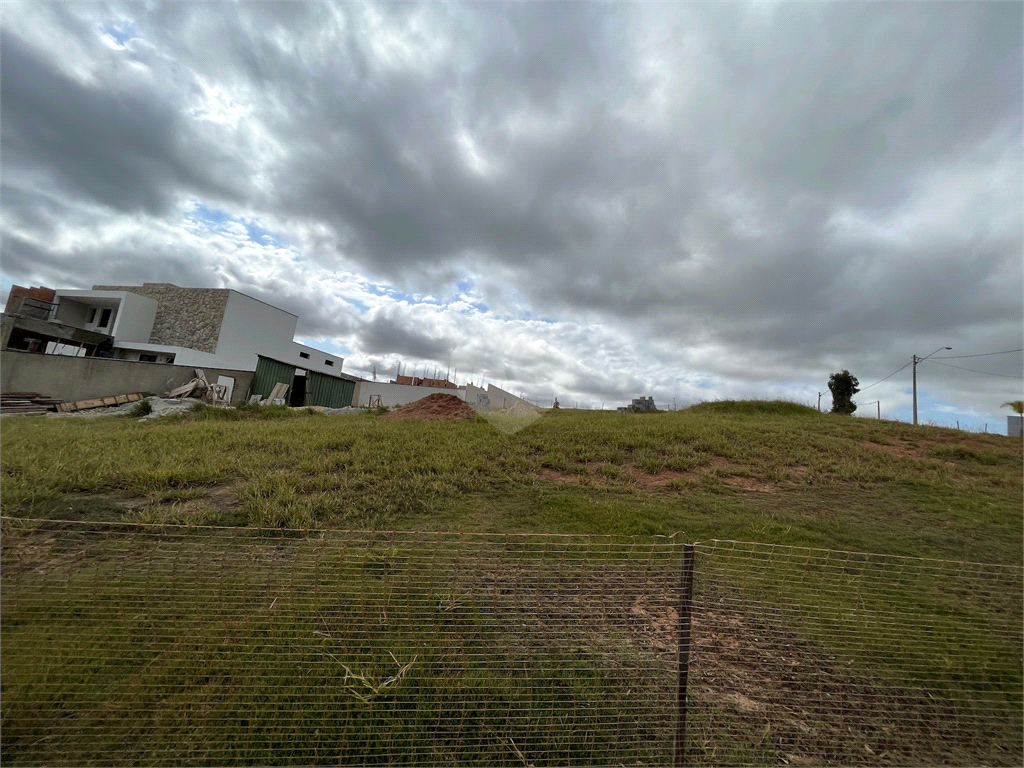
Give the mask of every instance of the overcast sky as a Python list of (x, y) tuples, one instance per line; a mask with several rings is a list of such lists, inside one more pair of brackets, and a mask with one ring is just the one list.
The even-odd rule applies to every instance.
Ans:
[[(300, 3), (2, 3), (0, 78), (3, 283), (70, 288), (149, 282), (236, 289), (299, 314), (300, 340), (343, 355), (347, 372), (393, 378), (396, 367), (458, 370), (458, 381), (493, 382), (537, 400), (611, 407), (651, 394), (659, 406), (723, 398), (780, 397), (827, 407), (829, 373), (847, 368), (866, 386), (942, 346), (954, 348), (918, 366), (921, 421), (1005, 430), (1003, 401), (1022, 398), (1022, 353), (959, 357), (1024, 348), (1022, 265), (1022, 4), (1018, 2), (759, 2), (747, 3), (304, 4)], [(855, 397), (864, 413), (910, 419), (910, 368)]]

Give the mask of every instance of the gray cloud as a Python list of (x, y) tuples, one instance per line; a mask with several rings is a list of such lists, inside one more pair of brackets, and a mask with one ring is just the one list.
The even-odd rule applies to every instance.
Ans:
[(414, 359), (441, 362), (450, 360), (457, 346), (457, 340), (429, 334), (417, 329), (394, 313), (378, 312), (357, 330), (361, 348), (368, 353), (387, 353), (402, 357), (407, 356)]
[(5, 29), (0, 44), (0, 89), (3, 95), (2, 142), (5, 170), (16, 175), (43, 171), (57, 185), (74, 194), (128, 212), (139, 209), (154, 213), (164, 212), (176, 194), (185, 189), (218, 197), (237, 197), (235, 186), (219, 180), (237, 174), (239, 164), (215, 151), (195, 132), (189, 132), (175, 106), (161, 101), (157, 95), (144, 89), (110, 90), (77, 82)]
[[(2, 38), (4, 274), (68, 281), (91, 271), (95, 282), (150, 279), (231, 285), (300, 313), (302, 333), (343, 338), (361, 354), (414, 356), (442, 361), (458, 346), (502, 377), (506, 363), (521, 381), (565, 360), (533, 344), (514, 350), (458, 339), (452, 328), (424, 329), (393, 309), (378, 308), (359, 321), (337, 300), (319, 300), (315, 281), (350, 268), (410, 292), (448, 294), (459, 277), (474, 277), (485, 303), (599, 325), (640, 350), (604, 381), (589, 362), (565, 371), (564, 385), (606, 395), (666, 375), (651, 338), (689, 365), (744, 381), (816, 375), (836, 362), (879, 371), (938, 339), (985, 349), (1018, 347), (1023, 309), (1021, 264), (1022, 5), (964, 2), (933, 4), (410, 4), (192, 4), (14, 7)], [(173, 226), (186, 197), (275, 225), (301, 245), (300, 265), (259, 261), (259, 268), (198, 245), (162, 244), (157, 226)], [(112, 240), (108, 230), (128, 220), (151, 222), (152, 238)], [(128, 42), (116, 52), (98, 42), (97, 29), (117, 22)], [(567, 339), (565, 356), (589, 360), (593, 337)], [(50, 51), (31, 36), (38, 27), (66, 43)], [(68, 250), (58, 234), (88, 236), (95, 241)], [(152, 260), (130, 258), (139, 243), (157, 244)], [(625, 385), (623, 371), (650, 360), (651, 374), (633, 371)], [(71, 65), (88, 68), (92, 79), (71, 74)]]

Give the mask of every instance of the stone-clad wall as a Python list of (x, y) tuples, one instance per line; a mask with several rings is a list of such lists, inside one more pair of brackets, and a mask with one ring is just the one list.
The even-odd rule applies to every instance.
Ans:
[(215, 353), (229, 293), (229, 289), (182, 288), (168, 283), (145, 283), (141, 286), (93, 286), (93, 290), (127, 291), (156, 300), (158, 306), (149, 343), (185, 347), (210, 353)]

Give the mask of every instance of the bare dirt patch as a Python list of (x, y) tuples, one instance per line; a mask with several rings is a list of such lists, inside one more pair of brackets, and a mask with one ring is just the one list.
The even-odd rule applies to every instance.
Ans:
[(914, 444), (899, 438), (888, 438), (891, 442), (887, 444), (876, 443), (868, 440), (861, 440), (859, 444), (865, 447), (884, 452), (890, 455), (898, 457), (921, 457), (924, 453), (924, 441), (920, 444)]
[(577, 473), (566, 473), (547, 467), (542, 467), (538, 472), (539, 479), (547, 480), (564, 485), (578, 485), (584, 476)]
[(737, 476), (731, 476), (722, 479), (726, 484), (731, 486), (736, 487), (749, 491), (771, 493), (776, 490), (768, 484), (754, 478)]
[(382, 418), (399, 420), (406, 419), (429, 420), (472, 420), (476, 418), (476, 411), (457, 396), (444, 393), (435, 393), (398, 409), (387, 414)]
[(682, 472), (670, 470), (665, 470), (660, 472), (651, 474), (645, 473), (637, 473), (632, 480), (640, 487), (646, 489), (658, 488), (679, 481), (683, 482), (688, 481), (694, 481), (698, 479), (702, 473), (693, 471), (687, 472)]
[(204, 499), (209, 504), (217, 507), (221, 509), (233, 509), (240, 506), (236, 491), (237, 482), (229, 482), (215, 487), (211, 489)]
[(770, 762), (794, 765), (920, 765), (971, 764), (971, 756), (987, 755), (990, 764), (1005, 764), (1014, 749), (993, 748), (984, 735), (969, 737), (957, 724), (954, 706), (915, 688), (893, 688), (893, 680), (874, 677), (877, 672), (850, 666), (815, 643), (776, 623), (765, 622), (712, 600), (692, 615), (692, 649), (689, 696), (693, 726), (689, 758), (694, 764), (717, 763), (715, 754), (705, 754), (700, 747), (732, 740), (764, 752)]
[[(685, 471), (667, 469), (655, 472), (647, 472), (630, 463), (620, 465), (621, 473), (617, 476), (603, 473), (599, 470), (605, 464), (591, 464), (583, 472), (565, 472), (549, 467), (542, 467), (537, 474), (538, 478), (562, 485), (577, 485), (587, 483), (599, 486), (625, 485), (647, 490), (654, 490), (666, 487), (681, 488), (688, 484), (697, 484), (705, 477), (712, 474), (718, 475), (728, 485), (752, 492), (775, 492), (775, 488), (762, 480), (730, 474), (741, 470), (741, 466), (721, 456), (715, 456), (707, 464)], [(802, 475), (807, 473), (807, 467), (799, 467), (797, 474)]]
[(986, 450), (992, 448), (991, 444), (975, 439), (966, 439), (950, 436), (913, 442), (890, 436), (888, 445), (865, 440), (859, 441), (860, 445), (899, 457), (932, 458), (927, 455), (929, 450), (938, 446), (944, 446), (955, 445), (974, 450)]

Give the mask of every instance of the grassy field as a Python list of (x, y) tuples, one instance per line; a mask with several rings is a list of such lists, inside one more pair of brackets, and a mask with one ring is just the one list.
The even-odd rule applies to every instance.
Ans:
[[(373, 414), (337, 418), (282, 408), (200, 411), (160, 420), (4, 418), (0, 493), (6, 522), (3, 532), (2, 746), (4, 764), (231, 764), (260, 763), (495, 764), (663, 763), (671, 758), (678, 564), (670, 542), (699, 541), (690, 753), (696, 764), (1019, 764), (1021, 757), (1022, 448), (1020, 439), (826, 415), (788, 402), (709, 403), (671, 414), (552, 411), (517, 432), (504, 423), (390, 421)], [(666, 542), (665, 556), (578, 539), (506, 539), (519, 533), (608, 535)], [(136, 523), (263, 527), (263, 531), (147, 528)], [(777, 557), (770, 544), (877, 553), (870, 558), (790, 549)], [(382, 540), (336, 529), (420, 531)], [(894, 555), (991, 564), (909, 562)], [(764, 542), (737, 551), (713, 539)], [(130, 524), (113, 531), (83, 521)], [(434, 538), (439, 531), (456, 531), (468, 539)]]
[(20, 417), (3, 419), (2, 504), (7, 516), (283, 527), (680, 535), (690, 541), (718, 538), (1021, 565), (1022, 442), (1002, 436), (969, 434), (948, 429), (833, 416), (788, 402), (705, 403), (679, 412), (646, 414), (556, 410), (510, 435), (481, 420), (473, 422), (391, 421), (374, 416), (332, 417), (285, 409), (213, 410), (141, 423), (128, 419), (75, 420)]

